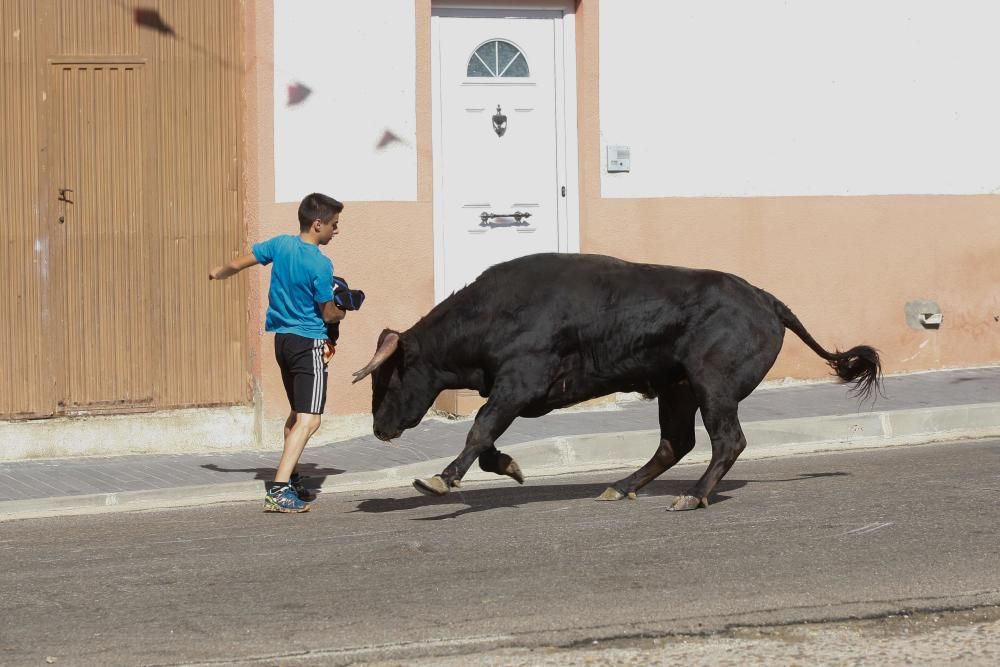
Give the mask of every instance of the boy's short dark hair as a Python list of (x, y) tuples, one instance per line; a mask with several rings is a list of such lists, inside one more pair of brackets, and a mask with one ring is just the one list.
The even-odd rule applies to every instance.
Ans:
[(312, 193), (303, 198), (298, 209), (298, 216), (300, 224), (300, 231), (306, 231), (315, 219), (326, 221), (343, 210), (344, 205), (332, 197), (319, 193)]

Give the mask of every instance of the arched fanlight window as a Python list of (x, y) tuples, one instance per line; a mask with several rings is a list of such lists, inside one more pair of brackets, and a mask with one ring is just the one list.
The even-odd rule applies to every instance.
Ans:
[(478, 47), (468, 62), (467, 71), (467, 77), (487, 77), (491, 78), (508, 77), (529, 77), (529, 68), (524, 55), (516, 46), (505, 40), (495, 39), (487, 42)]

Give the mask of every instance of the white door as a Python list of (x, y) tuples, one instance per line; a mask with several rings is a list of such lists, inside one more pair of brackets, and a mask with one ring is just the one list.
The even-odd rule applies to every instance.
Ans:
[(572, 250), (567, 192), (567, 183), (564, 48), (563, 11), (436, 10), (434, 18), (434, 110), (435, 158), (436, 294), (438, 301), (475, 279), (487, 266), (531, 253)]

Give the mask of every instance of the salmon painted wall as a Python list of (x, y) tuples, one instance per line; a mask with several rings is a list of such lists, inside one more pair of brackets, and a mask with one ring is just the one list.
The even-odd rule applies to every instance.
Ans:
[[(635, 200), (586, 199), (589, 223), (581, 230), (583, 251), (614, 255), (634, 260), (718, 269), (737, 274), (771, 292), (787, 304), (824, 347), (844, 349), (864, 342), (881, 350), (885, 373), (1000, 363), (1000, 292), (998, 288), (1000, 199), (992, 196), (964, 197), (904, 197)], [(792, 334), (787, 334), (785, 347), (769, 377), (821, 377), (828, 371), (822, 361)], [(939, 330), (914, 330), (905, 325), (905, 304), (918, 298), (938, 302), (945, 320)]]

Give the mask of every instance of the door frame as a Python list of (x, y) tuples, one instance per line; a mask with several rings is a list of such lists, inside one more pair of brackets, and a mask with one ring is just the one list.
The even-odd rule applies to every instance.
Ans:
[(431, 101), (433, 194), (434, 278), (435, 304), (447, 298), (444, 283), (445, 261), (445, 226), (443, 218), (444, 177), (441, 120), (442, 113), (439, 41), (440, 36), (439, 17), (466, 17), (485, 16), (502, 18), (504, 14), (527, 16), (537, 13), (561, 12), (562, 18), (555, 21), (556, 52), (555, 57), (555, 94), (557, 173), (557, 185), (566, 188), (566, 197), (557, 197), (557, 214), (560, 220), (558, 247), (559, 252), (580, 252), (579, 205), (579, 165), (578, 152), (575, 0), (535, 2), (529, 1), (494, 2), (474, 0), (437, 0), (432, 3), (431, 22)]

